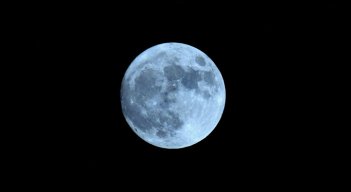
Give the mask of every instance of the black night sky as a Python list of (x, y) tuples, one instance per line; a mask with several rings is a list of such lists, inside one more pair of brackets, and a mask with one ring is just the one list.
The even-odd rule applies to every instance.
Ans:
[[(35, 48), (42, 71), (40, 81), (45, 88), (43, 93), (45, 130), (39, 133), (45, 145), (40, 144), (47, 167), (62, 167), (68, 176), (84, 174), (115, 180), (119, 177), (135, 180), (155, 177), (170, 178), (177, 174), (185, 174), (184, 182), (190, 182), (191, 178), (202, 178), (209, 181), (213, 178), (221, 177), (224, 173), (244, 181), (253, 176), (263, 178), (273, 174), (272, 178), (279, 179), (279, 175), (300, 169), (302, 165), (311, 163), (308, 159), (316, 152), (314, 144), (309, 140), (314, 130), (305, 128), (309, 125), (301, 122), (308, 117), (309, 107), (302, 108), (310, 88), (301, 82), (310, 72), (310, 67), (306, 65), (307, 59), (314, 35), (310, 30), (315, 23), (305, 19), (311, 9), (298, 6), (296, 10), (290, 5), (250, 4), (238, 4), (234, 3), (220, 4), (205, 3), (201, 4), (178, 1), (171, 3), (152, 4), (132, 2), (128, 4), (96, 5), (92, 4), (72, 5), (51, 5), (36, 14), (36, 37)], [(147, 48), (163, 42), (179, 42), (191, 45), (203, 51), (214, 61), (221, 72), (225, 82), (227, 95), (225, 108), (222, 118), (217, 127), (208, 137), (199, 143), (190, 147), (178, 150), (168, 150), (155, 147), (145, 142), (132, 132), (122, 115), (119, 91), (124, 72), (135, 57)], [(323, 10), (326, 14), (330, 8), (326, 6)], [(328, 16), (324, 16), (327, 22)]]

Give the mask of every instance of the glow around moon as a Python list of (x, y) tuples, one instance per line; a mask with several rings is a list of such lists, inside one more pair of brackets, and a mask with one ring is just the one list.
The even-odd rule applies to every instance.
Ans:
[(136, 57), (127, 70), (122, 81), (121, 92), (121, 101), (122, 111), (127, 122), (134, 132), (143, 140), (155, 146), (170, 149), (174, 149), (187, 147), (199, 142), (208, 136), (214, 129), (217, 125), (222, 115), (224, 108), (226, 95), (224, 82), (220, 72), (212, 60), (204, 53), (198, 49), (189, 45), (178, 43), (164, 43), (152, 47), (146, 50)]

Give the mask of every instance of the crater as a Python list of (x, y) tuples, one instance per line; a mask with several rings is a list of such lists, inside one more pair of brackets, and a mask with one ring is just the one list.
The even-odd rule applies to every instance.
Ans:
[(205, 66), (206, 63), (204, 58), (200, 56), (196, 56), (195, 61), (197, 64), (201, 66)]

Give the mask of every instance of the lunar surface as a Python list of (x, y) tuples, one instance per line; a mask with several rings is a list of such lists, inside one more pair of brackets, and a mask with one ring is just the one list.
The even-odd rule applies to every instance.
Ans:
[(177, 149), (187, 147), (199, 142), (208, 136), (214, 129), (217, 125), (222, 115), (224, 109), (226, 93), (223, 79), (219, 70), (211, 59), (204, 53), (198, 49), (189, 45), (178, 43), (164, 43), (152, 47), (146, 50), (136, 57), (127, 70), (122, 81), (121, 92), (121, 104), (123, 114), (128, 124), (137, 135), (145, 141), (155, 146), (168, 149)]

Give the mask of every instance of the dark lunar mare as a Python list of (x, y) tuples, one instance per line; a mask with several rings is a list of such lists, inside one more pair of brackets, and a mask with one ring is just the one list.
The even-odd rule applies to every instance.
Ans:
[(203, 77), (205, 82), (209, 84), (211, 86), (215, 85), (215, 76), (213, 72), (211, 71), (207, 71), (203, 72)]
[[(134, 125), (142, 131), (146, 132), (152, 128), (158, 129), (157, 136), (162, 137), (174, 134), (174, 130), (176, 130), (182, 127), (183, 123), (179, 116), (174, 112), (169, 110), (170, 104), (175, 103), (175, 99), (170, 97), (169, 94), (176, 91), (177, 87), (169, 83), (165, 91), (161, 92), (161, 86), (156, 86), (157, 77), (158, 73), (151, 69), (147, 69), (142, 71), (139, 76), (135, 78), (135, 86), (133, 90), (126, 81), (123, 81), (121, 90), (122, 109), (125, 115), (132, 121)], [(156, 107), (151, 108), (146, 106), (145, 102), (149, 99), (153, 98), (158, 95), (161, 95), (161, 100)], [(145, 109), (147, 111), (147, 115), (142, 114), (142, 109)], [(132, 104), (131, 100), (135, 101)]]
[(170, 65), (165, 67), (164, 66), (163, 72), (164, 70), (165, 77), (168, 79), (166, 80), (172, 81), (180, 79), (184, 76), (185, 72), (181, 66), (177, 65)]
[(195, 62), (201, 66), (205, 66), (206, 63), (204, 58), (200, 56), (198, 56), (195, 58)]
[(190, 67), (189, 72), (185, 72), (184, 76), (181, 81), (185, 88), (190, 89), (198, 89), (198, 80), (199, 82), (202, 78), (201, 73), (199, 71), (195, 71), (195, 70), (191, 68)]

